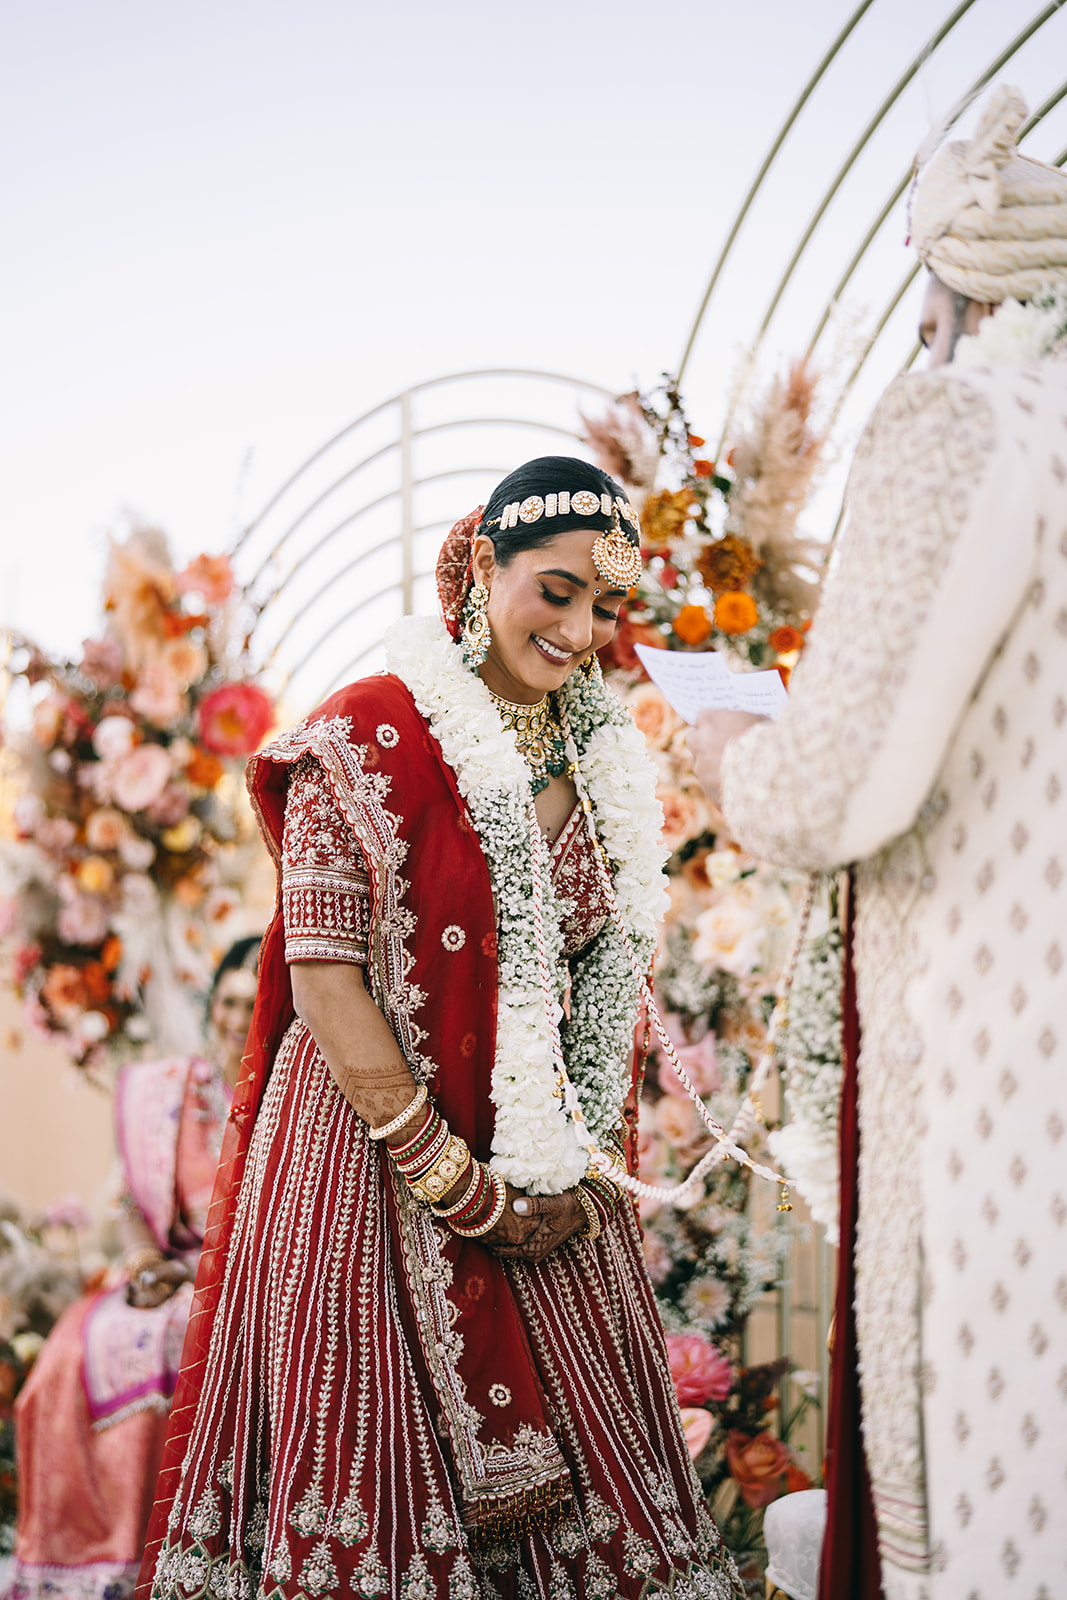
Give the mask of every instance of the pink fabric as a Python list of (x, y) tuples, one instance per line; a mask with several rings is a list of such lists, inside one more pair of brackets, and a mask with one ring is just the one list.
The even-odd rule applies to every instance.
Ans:
[[(192, 1297), (190, 1285), (153, 1312), (127, 1306), (125, 1283), (112, 1291), (81, 1299), (67, 1310), (53, 1329), (15, 1406), (19, 1465), (19, 1526), (9, 1600), (121, 1600), (135, 1584), (165, 1438), (168, 1412)], [(126, 1180), (154, 1235), (169, 1255), (195, 1262), (214, 1179), (218, 1145), (230, 1098), (205, 1062), (185, 1059), (135, 1065), (122, 1073), (116, 1099), (117, 1132)]]

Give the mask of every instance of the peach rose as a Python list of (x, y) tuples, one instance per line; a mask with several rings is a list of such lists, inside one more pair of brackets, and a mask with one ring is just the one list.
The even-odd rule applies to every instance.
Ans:
[(701, 1407), (686, 1407), (681, 1409), (680, 1414), (686, 1443), (691, 1459), (695, 1461), (702, 1453), (710, 1439), (715, 1426), (715, 1420), (711, 1413)]
[(659, 1134), (670, 1146), (687, 1145), (699, 1134), (696, 1110), (688, 1098), (682, 1099), (672, 1095), (665, 1095), (656, 1105), (656, 1123)]
[(697, 961), (740, 977), (748, 976), (758, 964), (764, 929), (756, 908), (749, 897), (740, 893), (734, 893), (702, 913), (696, 920), (695, 927), (697, 936), (693, 946), (693, 955)]
[(661, 783), (657, 789), (657, 796), (663, 808), (664, 818), (662, 834), (664, 845), (673, 852), (677, 850), (690, 839), (697, 837), (706, 830), (708, 819), (706, 809), (696, 794), (685, 792), (671, 785)]
[(114, 797), (123, 810), (132, 813), (144, 810), (159, 798), (166, 786), (171, 773), (171, 762), (167, 752), (160, 744), (146, 743), (131, 750), (116, 762), (112, 773), (111, 786)]
[[(673, 1040), (680, 1063), (697, 1092), (702, 1098), (712, 1093), (720, 1086), (721, 1078), (716, 1059), (715, 1044), (715, 1034), (709, 1030), (697, 1043), (679, 1045)], [(658, 1073), (658, 1081), (666, 1096), (688, 1099), (687, 1092), (670, 1062), (661, 1054), (661, 1062)]]
[(127, 828), (126, 820), (122, 813), (112, 808), (98, 808), (91, 812), (86, 821), (86, 839), (90, 848), (95, 851), (115, 851), (126, 834)]
[(731, 1474), (738, 1483), (742, 1500), (752, 1509), (764, 1508), (782, 1493), (782, 1479), (791, 1462), (787, 1445), (766, 1431), (752, 1437), (734, 1428), (728, 1433), (726, 1451), (727, 1461)]
[[(130, 707), (156, 727), (165, 728), (176, 722), (186, 712), (187, 704), (180, 680), (163, 660), (153, 660), (143, 669), (136, 688), (130, 697)], [(183, 647), (184, 641), (178, 640), (177, 644)]]
[(115, 761), (128, 753), (132, 748), (134, 737), (134, 725), (128, 717), (121, 715), (110, 715), (101, 719), (94, 730), (92, 737), (92, 745), (97, 756), (103, 761)]
[(629, 698), (627, 704), (636, 724), (652, 748), (666, 750), (674, 735), (683, 724), (657, 687), (650, 682), (638, 686)]

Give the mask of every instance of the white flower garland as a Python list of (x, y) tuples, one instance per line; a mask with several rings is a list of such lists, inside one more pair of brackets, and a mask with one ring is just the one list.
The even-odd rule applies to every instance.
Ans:
[[(599, 1141), (618, 1125), (628, 1082), (627, 1064), (638, 1007), (638, 988), (620, 936), (611, 921), (576, 963), (572, 981), (570, 1023), (561, 1031), (562, 1007), (547, 1013), (538, 960), (533, 874), (539, 877), (542, 944), (557, 997), (564, 991), (559, 903), (554, 893), (545, 850), (534, 863), (528, 819), (531, 796), (528, 770), (481, 680), (467, 669), (442, 623), (429, 618), (404, 618), (386, 637), (387, 668), (406, 684), (453, 771), (485, 854), (497, 903), (499, 978), (497, 1040), (491, 1088), (495, 1110), (494, 1165), (510, 1183), (533, 1193), (557, 1193), (576, 1184), (586, 1172), (589, 1157), (558, 1094), (555, 1056), (561, 1045), (569, 1076), (579, 1091), (589, 1129)], [(655, 773), (633, 721), (602, 683), (573, 677), (563, 695), (599, 837), (615, 867), (615, 894), (622, 920), (635, 949), (647, 963), (654, 947), (656, 926), (667, 905), (661, 838), (662, 815), (655, 794)]]
[(1027, 303), (1009, 299), (997, 307), (991, 316), (984, 318), (975, 334), (960, 337), (952, 363), (956, 367), (981, 368), (1023, 365), (1044, 358), (1067, 334), (1067, 288), (1058, 288), (1036, 296)]

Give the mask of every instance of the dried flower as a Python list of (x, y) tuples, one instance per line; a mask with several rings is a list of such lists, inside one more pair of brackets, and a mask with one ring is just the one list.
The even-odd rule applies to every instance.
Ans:
[(115, 686), (121, 681), (124, 665), (122, 647), (116, 639), (106, 637), (102, 639), (87, 639), (83, 641), (83, 654), (78, 670), (100, 690), (106, 690)]
[(115, 628), (124, 646), (129, 665), (138, 672), (157, 652), (165, 636), (164, 616), (177, 596), (177, 587), (164, 536), (156, 530), (139, 529), (123, 543), (112, 543), (105, 580), (106, 607), (113, 615)]
[(611, 476), (623, 483), (638, 489), (650, 489), (654, 483), (660, 455), (658, 439), (646, 420), (637, 393), (631, 393), (621, 397), (601, 419), (591, 419), (580, 414), (584, 429), (583, 442), (591, 447), (598, 465)]
[(707, 1339), (697, 1334), (668, 1334), (666, 1340), (668, 1358), (676, 1395), (680, 1405), (701, 1405), (708, 1400), (720, 1401), (725, 1399), (733, 1386), (734, 1374), (729, 1362)]
[(650, 550), (662, 550), (682, 536), (694, 506), (693, 493), (688, 490), (671, 491), (667, 489), (648, 495), (640, 515), (643, 544)]
[(754, 1437), (734, 1428), (728, 1434), (726, 1450), (727, 1460), (731, 1474), (738, 1483), (742, 1500), (752, 1509), (765, 1507), (778, 1497), (782, 1490), (781, 1480), (790, 1463), (788, 1448), (784, 1443), (765, 1430)]
[(716, 600), (714, 610), (715, 625), (724, 633), (731, 635), (741, 634), (750, 630), (758, 620), (758, 610), (751, 596), (746, 593), (738, 591), (731, 591), (721, 594)]
[(747, 541), (732, 534), (726, 534), (721, 538), (707, 543), (697, 558), (695, 566), (707, 586), (715, 595), (731, 590), (745, 589), (762, 566), (761, 561)]
[(209, 751), (222, 756), (247, 756), (256, 750), (274, 723), (274, 707), (268, 696), (255, 685), (247, 682), (224, 685), (207, 696), (197, 710), (201, 742)]
[(236, 583), (228, 555), (215, 556), (201, 554), (188, 564), (184, 570), (177, 575), (176, 582), (179, 593), (194, 592), (200, 594), (206, 606), (220, 605), (231, 597)]
[(700, 644), (709, 637), (712, 631), (712, 625), (704, 607), (696, 604), (688, 604), (681, 607), (673, 623), (673, 630), (678, 638), (688, 645), (695, 646)]

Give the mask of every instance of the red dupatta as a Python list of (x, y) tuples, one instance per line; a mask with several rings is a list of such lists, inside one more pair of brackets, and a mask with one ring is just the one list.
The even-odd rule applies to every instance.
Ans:
[[(428, 1085), (441, 1112), (479, 1158), (488, 1161), (493, 1127), (491, 1080), (495, 1049), (497, 976), (495, 908), (484, 856), (453, 776), (404, 684), (385, 674), (350, 685), (250, 762), (247, 781), (265, 839), (279, 862), (289, 766), (309, 752), (319, 760), (366, 859), (373, 898), (368, 982), (411, 1067)], [(427, 1405), (445, 1424), (464, 1521), (472, 1536), (515, 1537), (552, 1514), (572, 1494), (569, 1474), (547, 1419), (547, 1409), (506, 1272), (479, 1241), (460, 1241), (408, 1198), (403, 1185), (386, 1177), (386, 1190), (394, 1225), (396, 1295)], [(274, 917), (263, 942), (258, 993), (244, 1066), (225, 1135), (139, 1589), (147, 1594), (193, 1428), (255, 1119), (279, 1045), (294, 1016), (279, 898)], [(482, 1370), (500, 1370), (502, 1354), (510, 1377), (504, 1393), (483, 1393)]]

